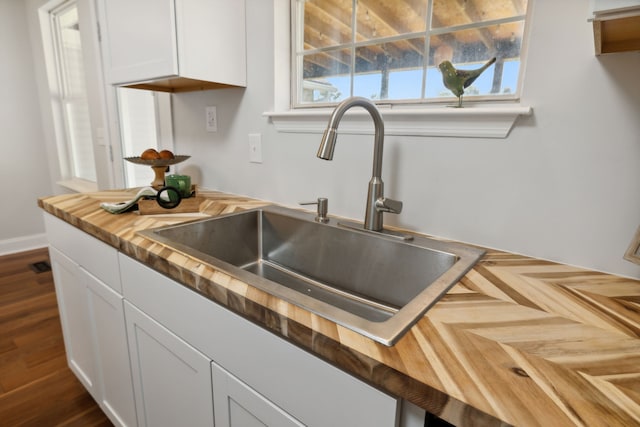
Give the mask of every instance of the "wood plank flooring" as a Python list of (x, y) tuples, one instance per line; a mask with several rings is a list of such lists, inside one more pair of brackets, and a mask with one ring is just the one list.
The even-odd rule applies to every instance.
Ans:
[(65, 356), (64, 346), (52, 275), (51, 271), (38, 273), (30, 268), (31, 264), (43, 261), (49, 262), (48, 250), (44, 248), (0, 257), (0, 427), (29, 426), (113, 426), (93, 399), (68, 368)]

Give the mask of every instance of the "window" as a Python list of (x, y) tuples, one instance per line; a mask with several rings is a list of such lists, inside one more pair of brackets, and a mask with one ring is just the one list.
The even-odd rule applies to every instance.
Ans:
[(39, 8), (39, 13), (56, 145), (60, 168), (58, 184), (74, 191), (93, 191), (104, 188), (117, 188), (146, 185), (153, 180), (153, 169), (125, 162), (122, 157), (139, 155), (144, 149), (152, 147), (173, 150), (170, 94), (105, 86), (99, 72), (102, 66), (98, 36), (96, 15), (93, 2), (78, 0), (50, 0)]
[[(173, 150), (171, 119), (171, 98), (169, 93), (119, 87), (117, 93), (120, 133), (123, 157), (133, 157), (138, 156), (148, 148)], [(125, 185), (129, 187), (135, 187), (148, 186), (154, 179), (154, 172), (150, 167), (142, 166), (125, 161), (124, 165)]]
[(396, 0), (390, 1), (368, 0), (292, 0), (293, 20), (293, 107), (304, 107), (334, 104), (350, 96), (362, 96), (385, 103), (408, 103), (451, 102), (453, 95), (444, 85), (438, 65), (445, 60), (450, 60), (457, 69), (476, 69), (493, 57), (497, 58), (496, 63), (486, 70), (465, 92), (465, 100), (516, 99), (519, 95), (521, 60), (528, 0)]
[(57, 110), (59, 139), (58, 148), (63, 178), (67, 180), (80, 179), (96, 183), (96, 172), (86, 87), (77, 3), (73, 0), (65, 2), (49, 11), (49, 37), (53, 45), (52, 56), (48, 64), (49, 68), (56, 70), (50, 74), (55, 76), (54, 81), (50, 88), (51, 95), (55, 110)]

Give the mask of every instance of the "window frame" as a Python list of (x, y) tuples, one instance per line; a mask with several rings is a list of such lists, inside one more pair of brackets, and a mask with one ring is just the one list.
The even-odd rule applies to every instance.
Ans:
[[(449, 108), (441, 103), (423, 104), (383, 104), (377, 105), (385, 122), (385, 135), (430, 137), (507, 138), (520, 116), (526, 117), (533, 114), (533, 110), (530, 106), (521, 104), (519, 100), (504, 100), (474, 102), (472, 106), (461, 108)], [(278, 132), (323, 134), (334, 106), (310, 106), (294, 109), (292, 95), (292, 47), (293, 39), (291, 22), (292, 8), (291, 0), (274, 0), (273, 30), (274, 34), (274, 76), (273, 109), (262, 114), (269, 119)], [(361, 134), (366, 135), (373, 134), (373, 128), (366, 119), (366, 112), (359, 109), (352, 109), (345, 114), (341, 123), (341, 133)], [(524, 37), (530, 38), (531, 25), (526, 25)], [(523, 72), (526, 68), (526, 52), (521, 65)], [(531, 16), (531, 0), (527, 13)], [(519, 84), (524, 85), (525, 73)]]
[[(39, 9), (42, 35), (45, 48), (45, 60), (48, 77), (48, 87), (53, 113), (53, 125), (55, 129), (55, 136), (61, 180), (57, 183), (70, 189), (82, 191), (97, 189), (97, 168), (95, 164), (95, 148), (92, 134), (89, 141), (92, 160), (93, 179), (81, 176), (76, 169), (73, 149), (72, 132), (70, 128), (70, 118), (68, 114), (68, 106), (80, 102), (86, 104), (88, 118), (90, 114), (90, 109), (86, 79), (83, 83), (84, 89), (84, 97), (71, 96), (68, 92), (69, 82), (67, 72), (67, 67), (63, 64), (60, 27), (56, 21), (59, 14), (72, 7), (79, 8), (79, 0), (51, 0)], [(88, 123), (89, 130), (91, 134), (91, 121), (89, 118)]]
[[(173, 128), (171, 113), (172, 105), (171, 93), (122, 87), (112, 87), (115, 93), (116, 107), (118, 118), (119, 149), (122, 159), (121, 164), (123, 171), (124, 186), (128, 188), (147, 186), (154, 178), (154, 172), (149, 168), (142, 167), (126, 161), (124, 157), (139, 155), (145, 148), (174, 151)], [(133, 142), (130, 133), (133, 129), (132, 123), (145, 124), (137, 119), (145, 115), (147, 119), (151, 116), (153, 123), (146, 122), (147, 130), (152, 127), (153, 135), (146, 133), (145, 137), (150, 137), (156, 141), (147, 141), (140, 147), (134, 147), (139, 141)], [(130, 108), (127, 94), (149, 96), (152, 101), (145, 106), (138, 105), (137, 113), (129, 114)]]
[[(43, 108), (43, 113), (50, 115), (51, 137), (47, 142), (50, 146), (55, 158), (50, 164), (55, 183), (66, 191), (83, 192), (94, 192), (100, 189), (123, 188), (129, 184), (125, 176), (125, 161), (123, 157), (121, 126), (122, 119), (117, 98), (117, 87), (105, 84), (103, 76), (103, 66), (108, 59), (102, 56), (102, 45), (108, 41), (99, 35), (100, 7), (101, 3), (93, 0), (74, 0), (78, 8), (82, 42), (83, 60), (87, 90), (86, 95), (88, 99), (93, 152), (93, 162), (96, 172), (96, 181), (90, 181), (70, 176), (71, 165), (66, 140), (68, 132), (63, 122), (62, 110), (63, 106), (57, 94), (61, 88), (55, 64), (55, 47), (50, 17), (50, 13), (65, 4), (69, 0), (50, 0), (36, 7), (43, 52), (43, 61), (46, 81), (43, 86), (50, 104)], [(174, 151), (173, 134), (173, 125), (171, 121), (171, 100), (170, 93), (155, 102), (157, 147)]]
[[(290, 0), (291, 54), (291, 109), (319, 108), (336, 106), (339, 102), (312, 102), (306, 103), (300, 100), (304, 80), (299, 72), (302, 68), (302, 64), (305, 55), (348, 48), (353, 61), (355, 60), (356, 50), (362, 47), (377, 45), (400, 40), (406, 40), (418, 37), (425, 37), (425, 48), (428, 49), (430, 38), (437, 35), (453, 33), (459, 31), (521, 21), (524, 22), (523, 42), (520, 51), (517, 86), (515, 92), (508, 95), (502, 94), (474, 95), (470, 102), (477, 103), (498, 101), (505, 101), (509, 102), (518, 101), (522, 90), (524, 77), (523, 73), (528, 39), (528, 30), (533, 0), (527, 1), (527, 9), (523, 14), (505, 18), (489, 20), (438, 28), (429, 28), (431, 17), (427, 16), (427, 22), (423, 31), (378, 38), (370, 40), (359, 41), (351, 39), (338, 45), (307, 50), (300, 47), (304, 30), (304, 8), (300, 6), (300, 0)], [(445, 97), (428, 97), (426, 93), (427, 75), (429, 68), (428, 64), (422, 64), (422, 85), (419, 98), (405, 99), (371, 99), (377, 105), (392, 105), (403, 106), (441, 104), (451, 104), (457, 99), (453, 95)], [(350, 96), (354, 96), (355, 83), (358, 73), (353, 70), (354, 61), (350, 71)], [(425, 3), (427, 14), (433, 13), (433, 2), (430, 0)], [(352, 13), (352, 32), (355, 24), (355, 9)]]

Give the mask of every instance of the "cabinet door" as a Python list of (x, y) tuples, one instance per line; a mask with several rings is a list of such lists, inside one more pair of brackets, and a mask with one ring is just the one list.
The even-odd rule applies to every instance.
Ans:
[(113, 84), (136, 82), (170, 76), (178, 74), (178, 66), (175, 6), (174, 0), (100, 0), (99, 5), (101, 19), (103, 51), (107, 73), (107, 82)]
[(215, 415), (215, 427), (262, 427), (266, 426), (277, 427), (299, 427), (304, 425), (298, 421), (215, 363), (212, 363), (212, 373)]
[(188, 426), (192, 427), (213, 425), (213, 403), (210, 360), (155, 321), (129, 303), (125, 301), (125, 311), (138, 419), (140, 426), (159, 427)]
[(128, 353), (128, 347), (124, 314), (123, 297), (111, 289), (88, 272), (81, 268), (87, 288), (89, 310), (94, 331), (94, 344), (96, 359), (96, 369), (99, 379), (100, 397), (99, 404), (114, 424), (118, 426), (137, 426), (131, 371)]
[(96, 384), (92, 330), (88, 305), (87, 292), (83, 276), (78, 265), (55, 248), (50, 246), (50, 255), (58, 304), (59, 308), (68, 365), (80, 381), (96, 400), (99, 400), (98, 392)]
[(205, 298), (201, 295), (129, 257), (120, 253), (120, 271), (125, 299), (132, 302), (178, 336), (197, 348), (253, 389), (304, 424), (311, 426), (351, 426), (384, 427), (397, 426), (398, 399), (376, 389), (277, 336)]

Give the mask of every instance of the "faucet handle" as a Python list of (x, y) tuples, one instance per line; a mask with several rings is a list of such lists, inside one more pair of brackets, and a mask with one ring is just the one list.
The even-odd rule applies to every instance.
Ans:
[(327, 217), (328, 213), (328, 198), (319, 198), (314, 202), (300, 202), (299, 205), (317, 205), (317, 215), (314, 219), (318, 222), (325, 223), (329, 222), (329, 218)]
[(381, 197), (376, 200), (375, 205), (377, 212), (385, 212), (397, 214), (401, 213), (403, 206), (403, 202), (387, 198)]

